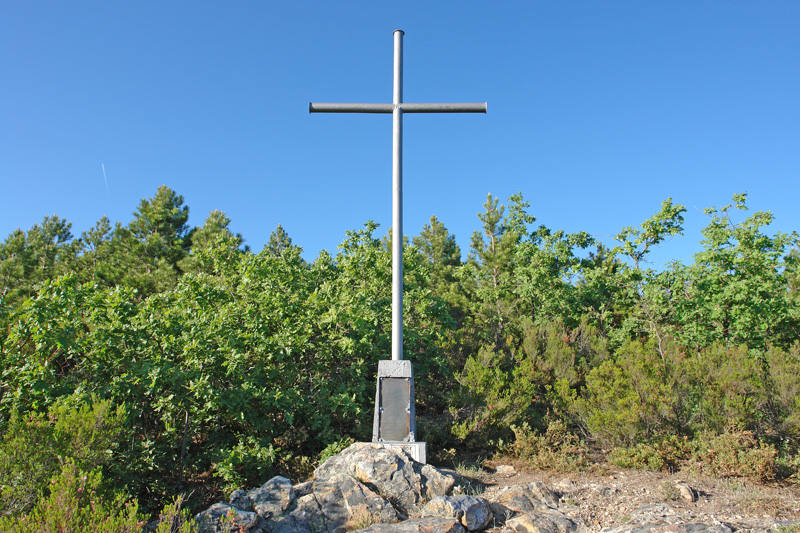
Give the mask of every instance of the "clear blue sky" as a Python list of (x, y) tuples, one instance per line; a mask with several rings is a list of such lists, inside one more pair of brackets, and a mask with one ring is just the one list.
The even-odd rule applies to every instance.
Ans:
[(186, 197), (192, 225), (201, 225), (211, 209), (224, 210), (255, 251), (279, 222), (312, 259), (323, 248), (333, 252), (348, 230), (376, 219), (382, 235), (391, 224), (391, 118), (387, 115), (308, 115), (308, 101), (391, 101), (392, 30), (405, 29), (405, 100), (410, 101), (489, 101), (488, 115), (412, 115), (405, 118), (405, 232), (414, 236), (434, 213), (457, 235), (464, 254), (487, 192), (503, 197), (522, 190), (539, 224), (570, 231), (587, 230), (608, 243), (623, 226), (637, 224), (655, 212), (667, 196), (688, 207), (686, 233), (654, 256), (655, 264), (671, 258), (689, 260), (699, 246), (704, 207), (728, 203), (733, 193), (748, 192), (753, 209), (769, 209), (777, 216), (773, 231), (800, 229), (797, 180), (800, 175), (800, 4), (796, 2), (326, 2), (75, 2), (7, 2), (0, 18), (0, 238), (54, 213), (71, 220), (76, 236), (103, 215), (127, 224), (140, 199), (151, 196), (164, 183)]

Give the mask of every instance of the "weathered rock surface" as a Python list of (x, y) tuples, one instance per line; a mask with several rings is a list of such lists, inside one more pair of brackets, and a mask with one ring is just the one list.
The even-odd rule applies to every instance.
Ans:
[(495, 474), (502, 476), (512, 476), (516, 474), (516, 469), (511, 465), (498, 465), (495, 470)]
[(516, 532), (523, 533), (571, 533), (577, 530), (577, 524), (559, 512), (550, 510), (540, 511), (528, 512), (515, 517), (506, 522), (506, 527)]
[(290, 480), (277, 475), (258, 488), (250, 491), (246, 494), (252, 503), (253, 509), (260, 517), (267, 519), (273, 516), (278, 516), (288, 509), (295, 499), (294, 491)]
[(424, 517), (420, 518), (416, 518), (392, 524), (375, 524), (366, 529), (358, 530), (363, 533), (369, 532), (372, 533), (464, 533), (465, 529), (459, 522), (453, 518), (435, 517)]
[(244, 511), (224, 503), (216, 503), (206, 510), (196, 515), (195, 520), (199, 531), (205, 533), (227, 533), (230, 531), (243, 531), (247, 533), (261, 533), (263, 531), (263, 521), (255, 512), (249, 511)]
[(380, 495), (389, 500), (404, 513), (414, 512), (419, 504), (430, 498), (450, 494), (460, 480), (456, 474), (418, 463), (405, 453), (399, 450), (392, 450), (370, 443), (355, 443), (339, 454), (330, 458), (315, 470), (314, 479), (322, 479), (337, 474), (351, 475), (363, 483), (374, 488)]
[(681, 481), (676, 481), (675, 486), (679, 492), (681, 498), (685, 501), (689, 503), (693, 503), (697, 501), (698, 496), (696, 491), (690, 486), (686, 483)]
[(285, 515), (266, 521), (267, 532), (275, 533), (304, 532), (308, 531), (338, 533), (379, 522), (393, 522), (398, 520), (398, 516), (391, 504), (369, 488), (351, 476), (339, 474), (325, 479), (315, 480), (312, 485), (311, 493), (297, 499), (295, 508)]
[(484, 496), (491, 501), (490, 506), (495, 523), (503, 524), (509, 518), (516, 514), (557, 509), (559, 501), (559, 495), (540, 482), (533, 482), (523, 485), (516, 485), (505, 487), (498, 492), (484, 494)]
[(297, 498), (310, 494), (312, 491), (313, 485), (313, 481), (307, 481), (305, 482), (299, 483), (293, 486), (294, 491)]
[(486, 528), (489, 524), (492, 518), (492, 513), (488, 501), (482, 498), (464, 495), (459, 495), (455, 496), (442, 496), (434, 498), (426, 504), (422, 512), (423, 516), (432, 516), (451, 517), (457, 519), (468, 531), (477, 531)]
[(275, 476), (260, 487), (248, 491), (238, 490), (232, 492), (229, 501), (230, 505), (242, 511), (253, 511), (263, 518), (268, 519), (273, 516), (278, 516), (288, 509), (295, 499), (295, 494), (290, 480), (284, 477)]
[(734, 529), (724, 524), (705, 524), (701, 523), (679, 524), (662, 524), (647, 524), (632, 526), (628, 525), (606, 530), (602, 530), (606, 533), (697, 533), (732, 533)]

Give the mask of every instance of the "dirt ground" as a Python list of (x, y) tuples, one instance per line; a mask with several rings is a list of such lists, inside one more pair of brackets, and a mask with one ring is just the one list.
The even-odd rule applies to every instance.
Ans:
[[(543, 471), (532, 471), (521, 462), (512, 458), (500, 458), (482, 463), (482, 468), (471, 469), (467, 474), (484, 484), (487, 496), (509, 485), (518, 485), (538, 481), (560, 494), (559, 512), (592, 531), (645, 524), (720, 524), (735, 530), (754, 531), (777, 530), (800, 531), (800, 487), (795, 484), (765, 484), (739, 479), (717, 479), (685, 472), (674, 474), (623, 469), (609, 464), (595, 465), (586, 472), (576, 473), (562, 473)], [(690, 501), (688, 496), (678, 488), (682, 482), (692, 488), (697, 501)], [(515, 471), (505, 474), (496, 472), (499, 465), (511, 465)]]

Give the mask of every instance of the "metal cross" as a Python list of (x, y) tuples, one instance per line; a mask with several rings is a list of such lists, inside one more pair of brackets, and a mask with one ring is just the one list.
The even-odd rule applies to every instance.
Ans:
[(403, 360), (403, 265), (402, 261), (403, 243), (402, 218), (402, 118), (404, 113), (487, 113), (487, 103), (406, 103), (402, 101), (402, 47), (404, 31), (394, 30), (394, 56), (393, 99), (391, 103), (309, 103), (309, 113), (374, 113), (393, 114), (393, 154), (392, 175), (393, 179), (392, 258), (392, 360)]

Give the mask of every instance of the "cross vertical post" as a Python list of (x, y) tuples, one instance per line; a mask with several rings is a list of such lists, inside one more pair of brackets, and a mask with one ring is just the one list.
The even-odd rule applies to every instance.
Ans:
[(393, 105), (393, 151), (392, 174), (393, 207), (392, 222), (392, 335), (392, 360), (403, 360), (403, 253), (402, 196), (402, 110), (399, 106), (402, 102), (403, 72), (403, 30), (394, 30)]
[(416, 429), (414, 403), (413, 369), (410, 361), (404, 361), (403, 352), (403, 229), (402, 222), (403, 200), (402, 173), (402, 123), (404, 113), (487, 113), (487, 103), (407, 103), (403, 101), (403, 30), (394, 30), (393, 91), (392, 103), (309, 103), (309, 113), (363, 113), (392, 114), (393, 135), (392, 140), (392, 347), (391, 360), (379, 361), (373, 431), (373, 441), (387, 447), (403, 449), (418, 461), (424, 463), (426, 454), (424, 442), (417, 442), (415, 437)]

